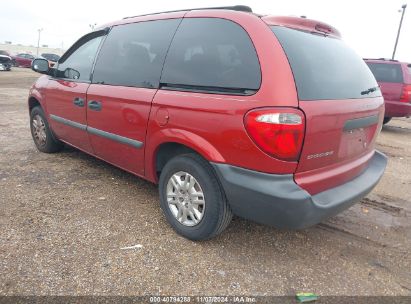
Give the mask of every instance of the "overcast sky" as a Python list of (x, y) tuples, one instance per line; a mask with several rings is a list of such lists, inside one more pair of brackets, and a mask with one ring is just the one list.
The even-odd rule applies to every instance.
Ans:
[[(253, 0), (232, 1), (200, 0), (193, 1), (183, 0), (166, 1), (152, 0), (148, 1), (126, 0), (107, 1), (101, 0), (73, 0), (69, 1), (43, 0), (36, 1), (28, 0), (11, 1), (3, 0), (1, 4), (0, 19), (0, 44), (10, 40), (15, 44), (20, 43), (26, 45), (37, 45), (37, 29), (43, 28), (40, 44), (46, 44), (52, 47), (62, 47), (66, 49), (81, 36), (90, 30), (89, 24), (101, 24), (128, 16), (160, 11), (198, 7), (221, 6), (240, 4), (251, 6), (254, 12), (263, 14), (296, 16), (305, 15), (309, 18), (320, 20), (328, 23), (338, 28), (347, 42), (363, 57), (377, 58), (382, 57), (391, 57), (401, 14), (399, 12), (403, 3), (411, 3), (411, 0), (358, 0), (354, 1), (308, 0)], [(396, 59), (411, 62), (411, 5), (406, 11), (397, 52)]]

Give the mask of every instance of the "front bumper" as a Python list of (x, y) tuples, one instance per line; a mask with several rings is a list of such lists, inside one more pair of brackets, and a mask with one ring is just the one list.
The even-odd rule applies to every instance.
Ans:
[(402, 102), (398, 101), (392, 101), (386, 100), (385, 103), (385, 117), (407, 117), (411, 116), (411, 103)]
[(224, 190), (229, 204), (234, 214), (259, 223), (280, 228), (301, 229), (314, 225), (329, 217), (333, 216), (351, 206), (370, 192), (378, 182), (383, 174), (387, 163), (386, 155), (376, 151), (364, 172), (352, 180), (339, 186), (314, 195), (311, 195), (295, 183), (292, 174), (284, 175), (276, 175), (263, 173), (232, 166), (226, 164), (212, 163), (216, 171)]

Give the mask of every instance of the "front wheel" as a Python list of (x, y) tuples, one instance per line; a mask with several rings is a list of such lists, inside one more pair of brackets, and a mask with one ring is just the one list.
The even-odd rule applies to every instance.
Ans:
[(192, 240), (203, 240), (211, 238), (222, 232), (230, 224), (232, 217), (232, 212), (226, 200), (223, 192), (211, 165), (205, 160), (197, 154), (186, 154), (184, 155), (176, 156), (167, 163), (161, 172), (159, 185), (160, 199), (161, 207), (170, 225), (181, 235)]
[(30, 124), (32, 137), (35, 144), (38, 150), (45, 153), (52, 153), (60, 151), (64, 145), (54, 137), (50, 128), (48, 122), (44, 113), (41, 107), (37, 106), (31, 110), (30, 117)]
[(391, 121), (392, 117), (384, 117), (383, 122), (383, 124), (386, 124)]

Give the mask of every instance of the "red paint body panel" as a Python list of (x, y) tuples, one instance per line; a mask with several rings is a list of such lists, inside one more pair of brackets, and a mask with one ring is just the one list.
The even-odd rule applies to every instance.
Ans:
[[(91, 84), (87, 93), (87, 101), (91, 100), (100, 101), (102, 105), (101, 111), (96, 111), (90, 110), (87, 106), (87, 126), (144, 143), (146, 134), (147, 122), (149, 115), (151, 106), (151, 102), (156, 91), (155, 89), (149, 89), (128, 87)], [(90, 140), (95, 154), (101, 158), (138, 175), (144, 175), (144, 147), (140, 149), (127, 145), (97, 135), (89, 134)]]
[[(156, 113), (159, 108), (167, 109), (169, 116), (169, 122), (165, 127), (161, 127), (151, 116), (148, 128), (146, 152), (147, 158), (146, 165), (153, 166), (154, 162), (155, 151), (159, 144), (170, 142), (176, 142), (184, 144), (197, 151), (207, 159), (214, 162), (223, 162), (253, 170), (277, 174), (291, 173), (295, 171), (297, 163), (278, 160), (269, 156), (261, 151), (248, 136), (244, 128), (243, 117), (250, 108), (259, 107), (261, 103), (253, 96), (237, 96), (217, 95), (159, 90), (154, 99), (152, 113)], [(151, 174), (148, 178), (152, 179), (155, 174), (155, 168), (148, 167), (146, 172)]]
[[(374, 141), (382, 123), (384, 107), (382, 98), (349, 100), (299, 101), (292, 71), (283, 49), (268, 25), (283, 25), (304, 30), (314, 30), (318, 22), (305, 19), (285, 17), (281, 18), (266, 17), (262, 18), (248, 13), (225, 10), (196, 10), (191, 11), (135, 17), (121, 20), (101, 27), (144, 21), (174, 18), (223, 18), (233, 21), (245, 29), (253, 43), (260, 63), (262, 80), (260, 89), (253, 96), (239, 96), (124, 87), (50, 80), (47, 89), (39, 88), (47, 98), (47, 112), (110, 133), (143, 142), (143, 148), (139, 149), (51, 121), (52, 128), (59, 138), (89, 153), (153, 182), (157, 182), (156, 153), (162, 144), (172, 142), (182, 144), (196, 151), (211, 162), (224, 163), (257, 171), (276, 174), (295, 174), (295, 180), (301, 187), (314, 194), (352, 179), (364, 169), (374, 152)], [(249, 110), (267, 107), (283, 107), (300, 108), (305, 114), (306, 127), (303, 148), (299, 162), (275, 159), (262, 151), (247, 134), (244, 125), (244, 116)], [(363, 129), (347, 133), (343, 132), (344, 123), (348, 120), (378, 115), (378, 123)], [(99, 112), (74, 107), (72, 101), (74, 97), (101, 101), (103, 109)], [(334, 150), (332, 156), (307, 160), (308, 155)], [(341, 36), (337, 30), (330, 26), (330, 33), (336, 37)], [(360, 140), (368, 142), (366, 147), (357, 145)]]
[(297, 18), (289, 16), (265, 16), (261, 18), (268, 24), (271, 25), (279, 25), (297, 29), (305, 31), (313, 32), (317, 32), (321, 34), (325, 33), (330, 36), (338, 38), (342, 38), (340, 32), (335, 28), (323, 22), (311, 19), (301, 18)]
[[(376, 136), (381, 128), (384, 112), (384, 102), (382, 97), (376, 98), (341, 100), (300, 101), (300, 106), (305, 113), (307, 122), (305, 139), (297, 170), (295, 176), (295, 181), (303, 188), (307, 190), (311, 195), (343, 183), (351, 179), (359, 174), (373, 154)], [(346, 122), (355, 119), (368, 117), (378, 115), (378, 124), (373, 124), (367, 127), (354, 129), (350, 131), (343, 131)], [(329, 153), (329, 155), (315, 158), (319, 153)]]
[(410, 117), (411, 115), (411, 104), (403, 102), (388, 100), (385, 101), (386, 109), (386, 116), (389, 117)]
[[(86, 126), (87, 125), (86, 112), (86, 107), (78, 107), (73, 104), (74, 98), (81, 98), (86, 101), (86, 95), (89, 84), (85, 83), (63, 80), (50, 79), (50, 80), (43, 94), (46, 96), (47, 109), (47, 113), (55, 115)], [(63, 124), (52, 119), (48, 119), (53, 131), (57, 137), (86, 152), (93, 153), (89, 139), (86, 131)]]

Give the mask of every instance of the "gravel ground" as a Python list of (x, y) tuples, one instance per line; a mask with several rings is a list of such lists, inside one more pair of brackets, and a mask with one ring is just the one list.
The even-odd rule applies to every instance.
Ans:
[[(411, 119), (395, 119), (384, 128), (378, 139), (378, 149), (389, 155), (389, 164), (383, 179), (374, 191), (360, 203), (326, 222), (302, 231), (282, 231), (236, 218), (221, 236), (206, 242), (194, 243), (176, 235), (166, 222), (160, 210), (156, 186), (67, 146), (63, 152), (51, 155), (38, 152), (31, 139), (26, 102), (29, 87), (38, 75), (27, 69), (15, 69), (11, 72), (0, 72), (0, 227), (0, 295), (7, 295), (223, 295), (292, 295), (299, 291), (310, 291), (322, 295), (411, 295), (411, 173)], [(141, 248), (123, 249), (141, 243)]]

